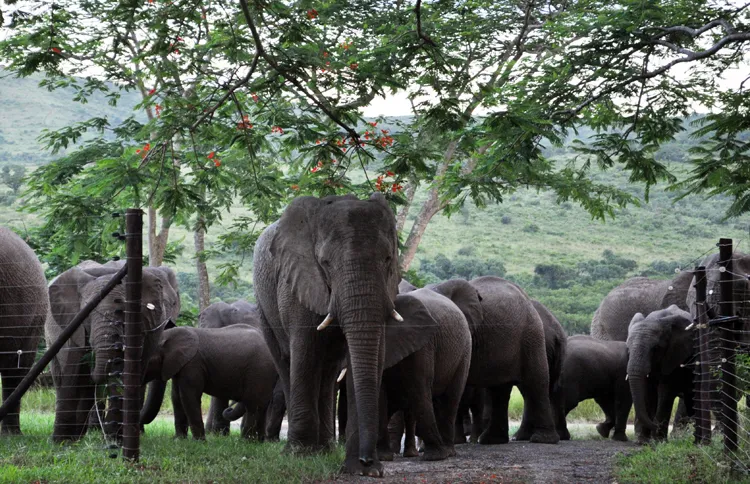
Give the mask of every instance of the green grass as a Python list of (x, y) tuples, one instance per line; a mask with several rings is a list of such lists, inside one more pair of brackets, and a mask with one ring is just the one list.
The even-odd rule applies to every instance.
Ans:
[(624, 483), (709, 483), (713, 484), (726, 483), (750, 483), (748, 476), (731, 472), (723, 457), (721, 439), (716, 437), (710, 446), (694, 446), (690, 435), (685, 435), (680, 438), (672, 439), (667, 442), (649, 445), (634, 453), (620, 458), (615, 467), (616, 481)]
[(0, 438), (0, 482), (61, 482), (65, 483), (94, 482), (250, 482), (287, 483), (332, 479), (338, 471), (343, 460), (343, 448), (338, 447), (331, 453), (307, 457), (295, 457), (282, 454), (283, 443), (260, 443), (247, 441), (235, 433), (227, 437), (208, 436), (206, 442), (197, 442), (190, 439), (173, 439), (174, 429), (170, 419), (158, 419), (146, 428), (146, 432), (142, 439), (140, 463), (132, 464), (111, 457), (101, 433), (91, 431), (79, 444), (55, 445), (49, 440), (53, 419), (53, 414), (22, 413), (22, 426), (25, 436)]

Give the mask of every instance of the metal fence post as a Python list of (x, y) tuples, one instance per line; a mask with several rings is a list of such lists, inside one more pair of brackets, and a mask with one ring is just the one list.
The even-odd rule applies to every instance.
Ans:
[[(728, 452), (734, 452), (738, 446), (737, 384), (735, 363), (736, 349), (736, 342), (735, 321), (729, 321), (722, 325), (720, 331), (722, 343), (721, 360), (722, 370), (721, 375), (722, 391), (721, 396), (724, 436), (724, 449)], [(734, 316), (732, 257), (733, 252), (732, 239), (721, 238), (719, 242), (720, 294), (719, 310), (722, 317), (727, 318)]]
[(143, 331), (141, 307), (142, 301), (142, 218), (143, 212), (139, 209), (127, 209), (126, 214), (126, 264), (128, 272), (125, 282), (125, 290), (124, 365), (123, 379), (124, 385), (124, 411), (122, 452), (123, 458), (135, 461), (139, 459), (140, 431), (140, 403), (142, 358), (143, 348)]
[(711, 426), (710, 403), (711, 396), (710, 381), (710, 369), (708, 317), (706, 309), (706, 289), (707, 285), (705, 267), (700, 265), (694, 271), (696, 295), (695, 307), (696, 311), (696, 326), (695, 339), (697, 349), (696, 353), (695, 382), (697, 387), (695, 403), (695, 444), (709, 444), (711, 439)]

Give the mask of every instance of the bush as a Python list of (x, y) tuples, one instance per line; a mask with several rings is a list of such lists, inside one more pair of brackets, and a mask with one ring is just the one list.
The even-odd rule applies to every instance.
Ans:
[(457, 250), (457, 255), (462, 256), (470, 256), (474, 254), (475, 250), (475, 246), (463, 246)]
[(453, 260), (450, 259), (443, 254), (439, 254), (432, 260), (426, 259), (421, 262), (420, 271), (418, 277), (426, 279), (435, 279), (442, 281), (458, 277), (466, 279), (471, 279), (485, 275), (493, 275), (501, 277), (505, 275), (506, 270), (504, 265), (499, 259), (481, 259), (465, 255), (456, 256)]
[(510, 216), (506, 215), (505, 215), (501, 217), (501, 223), (505, 225), (506, 225), (510, 224), (512, 220)]
[(540, 230), (538, 226), (534, 224), (528, 224), (522, 229), (524, 232), (531, 233), (536, 233)]
[(573, 268), (563, 266), (556, 264), (540, 264), (535, 267), (534, 272), (534, 284), (538, 286), (547, 287), (551, 289), (557, 289), (567, 287), (571, 284), (573, 280), (577, 275), (577, 271)]

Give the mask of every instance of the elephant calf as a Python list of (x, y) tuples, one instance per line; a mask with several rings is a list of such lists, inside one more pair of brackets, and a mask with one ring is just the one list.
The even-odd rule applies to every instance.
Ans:
[(271, 401), (277, 378), (277, 373), (270, 353), (261, 332), (247, 325), (234, 325), (219, 329), (210, 329), (187, 327), (177, 327), (164, 332), (155, 355), (149, 359), (146, 376), (147, 380), (159, 379), (165, 382), (172, 378), (172, 396), (176, 437), (187, 437), (188, 424), (195, 440), (205, 440), (205, 431), (201, 411), (201, 397), (203, 393), (226, 400), (235, 400), (242, 403), (248, 412), (255, 413), (257, 428), (242, 428), (243, 436), (247, 437), (264, 427), (266, 409)]
[[(604, 341), (585, 335), (576, 335), (568, 338), (563, 370), (565, 416), (582, 401), (593, 398), (605, 414), (606, 420), (596, 426), (598, 433), (606, 439), (614, 426), (613, 440), (627, 441), (626, 432), (627, 421), (632, 403), (630, 390), (626, 377), (628, 361), (628, 351), (626, 343), (618, 341)], [(567, 433), (566, 426), (563, 432)]]

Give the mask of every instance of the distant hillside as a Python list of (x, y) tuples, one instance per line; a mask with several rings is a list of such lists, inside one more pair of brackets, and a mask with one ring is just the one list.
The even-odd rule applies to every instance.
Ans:
[(62, 89), (50, 91), (37, 85), (43, 79), (43, 75), (34, 75), (27, 78), (18, 78), (8, 71), (0, 68), (0, 146), (0, 162), (21, 163), (39, 163), (47, 160), (51, 157), (40, 146), (37, 139), (44, 129), (56, 129), (95, 117), (108, 117), (114, 126), (132, 114), (132, 108), (139, 102), (139, 94), (132, 92), (123, 92), (117, 107), (108, 106), (106, 97), (100, 94), (92, 95), (85, 105), (71, 100), (73, 96), (71, 89)]

